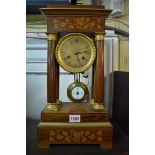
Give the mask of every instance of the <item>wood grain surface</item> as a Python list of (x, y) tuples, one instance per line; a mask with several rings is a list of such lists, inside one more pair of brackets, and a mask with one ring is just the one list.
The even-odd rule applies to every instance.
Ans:
[(94, 75), (93, 82), (93, 98), (95, 103), (104, 103), (104, 40), (96, 40), (96, 44), (97, 54), (96, 61), (93, 66), (93, 71)]
[(47, 102), (50, 103), (56, 103), (56, 101), (59, 97), (59, 66), (57, 62), (56, 63), (55, 54), (55, 49), (57, 41), (55, 40), (48, 40), (48, 55), (47, 72)]
[(46, 122), (69, 122), (69, 115), (73, 114), (77, 114), (80, 115), (81, 119), (81, 122), (104, 122), (109, 121), (109, 114), (106, 110), (101, 112), (96, 112), (92, 111), (92, 110), (89, 105), (85, 103), (86, 104), (69, 103), (63, 103), (60, 107), (59, 111), (53, 111), (47, 110), (46, 105), (45, 107), (41, 113), (41, 121)]

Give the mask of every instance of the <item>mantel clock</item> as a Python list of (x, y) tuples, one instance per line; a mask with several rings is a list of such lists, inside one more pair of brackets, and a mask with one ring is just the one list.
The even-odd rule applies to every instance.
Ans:
[[(42, 14), (46, 16), (47, 20), (48, 48), (47, 85), (47, 100), (48, 102), (41, 113), (41, 121), (37, 128), (38, 147), (48, 147), (52, 144), (99, 144), (104, 148), (112, 148), (112, 139), (113, 127), (109, 120), (109, 114), (104, 106), (104, 45), (105, 25), (105, 21), (111, 12), (113, 10), (107, 10), (104, 6), (98, 5), (71, 5), (50, 5), (46, 8), (40, 8)], [(66, 91), (68, 98), (72, 101), (69, 103), (65, 103), (59, 100), (59, 66), (72, 74), (76, 77), (87, 70), (91, 67), (93, 71), (92, 92), (90, 99), (88, 97), (89, 91), (86, 84), (79, 80), (81, 78), (74, 78), (74, 80), (68, 87)], [(69, 121), (70, 116), (79, 121), (70, 123)]]

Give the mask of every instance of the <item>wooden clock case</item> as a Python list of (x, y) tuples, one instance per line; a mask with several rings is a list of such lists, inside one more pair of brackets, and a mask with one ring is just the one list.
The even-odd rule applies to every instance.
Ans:
[[(104, 148), (108, 149), (112, 147), (113, 127), (110, 121), (109, 113), (107, 112), (105, 108), (99, 111), (92, 108), (95, 104), (100, 105), (104, 105), (104, 46), (105, 24), (105, 20), (111, 12), (111, 10), (106, 10), (104, 6), (96, 5), (71, 5), (50, 5), (46, 8), (42, 8), (41, 11), (47, 19), (48, 48), (48, 58), (47, 81), (47, 104), (41, 113), (41, 120), (37, 128), (37, 139), (39, 147), (48, 147), (52, 144), (100, 144)], [(96, 59), (93, 65), (93, 81), (92, 98), (93, 100), (89, 103), (82, 104), (72, 103), (61, 103), (59, 100), (59, 65), (56, 61), (55, 54), (55, 50), (59, 37), (59, 33), (66, 32), (70, 33), (74, 32), (79, 33), (94, 33), (94, 41), (96, 45), (96, 49), (97, 53)], [(81, 123), (69, 123), (69, 114), (76, 114), (80, 115), (81, 119)]]

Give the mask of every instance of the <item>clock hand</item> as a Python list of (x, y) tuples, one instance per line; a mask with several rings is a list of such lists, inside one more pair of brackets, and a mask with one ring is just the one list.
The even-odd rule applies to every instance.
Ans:
[(87, 47), (78, 49), (76, 50), (79, 51), (87, 49), (89, 47)]
[(79, 53), (78, 52), (74, 52), (74, 54), (77, 58), (77, 60), (80, 64), (80, 60), (78, 56)]
[(74, 55), (82, 54), (82, 52), (74, 52)]
[[(75, 51), (78, 51), (73, 53), (76, 55), (84, 53), (87, 53), (89, 51), (87, 51), (84, 49), (87, 49), (88, 47), (84, 48), (78, 49)], [(86, 51), (80, 51), (82, 50)]]
[(77, 86), (77, 93), (76, 91), (77, 99), (79, 94), (78, 88)]
[(84, 52), (78, 52), (78, 54), (82, 54)]

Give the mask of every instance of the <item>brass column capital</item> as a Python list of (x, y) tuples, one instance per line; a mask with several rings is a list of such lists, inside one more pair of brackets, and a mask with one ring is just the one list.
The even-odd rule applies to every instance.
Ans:
[(104, 32), (95, 32), (95, 38), (96, 42), (98, 40), (104, 40), (104, 37), (106, 33)]
[(47, 34), (48, 36), (48, 40), (56, 41), (58, 38), (58, 33), (54, 33), (50, 34), (51, 33)]

